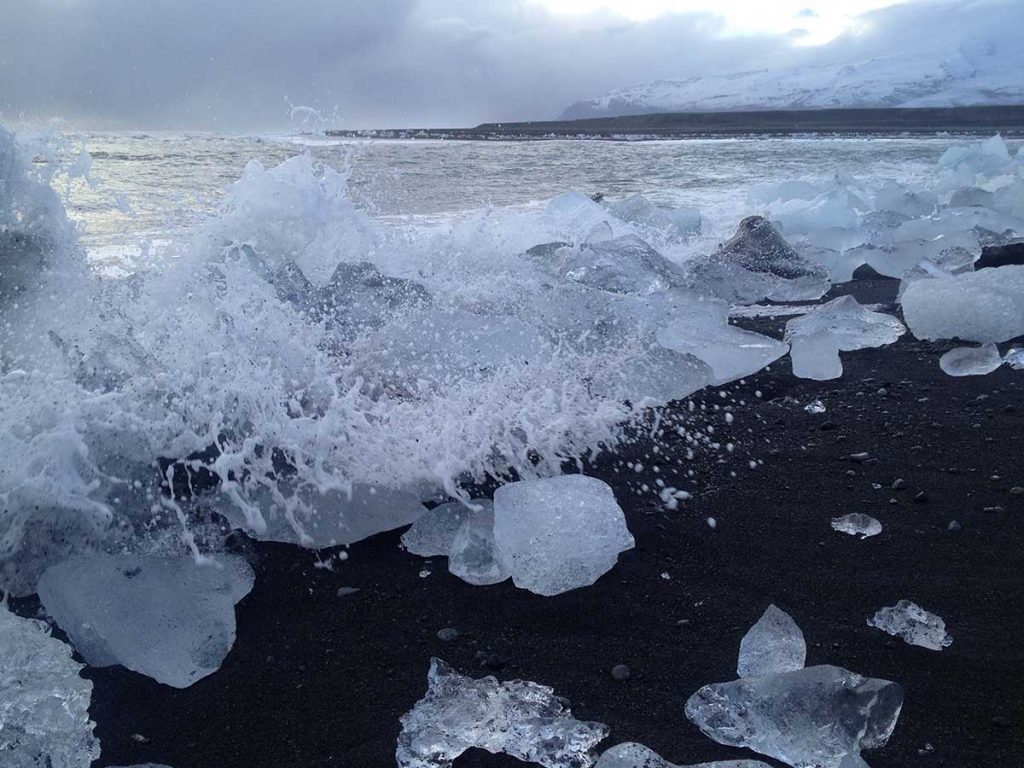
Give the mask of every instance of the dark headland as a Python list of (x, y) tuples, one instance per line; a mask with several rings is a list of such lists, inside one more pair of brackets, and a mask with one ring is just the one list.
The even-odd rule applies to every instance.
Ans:
[(428, 129), (406, 128), (362, 130), (331, 130), (326, 133), (334, 137), (363, 138), (483, 140), (529, 140), (567, 138), (614, 139), (625, 140), (689, 138), (724, 136), (781, 136), (803, 134), (875, 135), (925, 134), (942, 132), (971, 135), (1001, 134), (1007, 137), (1024, 137), (1024, 106), (998, 106), (933, 108), (855, 108), (808, 110), (687, 113), (658, 113), (629, 116), (552, 121), (485, 123), (472, 128)]
[[(717, 437), (737, 444), (734, 454), (711, 452), (679, 465), (689, 445), (670, 428), (691, 418), (685, 402), (663, 413), (664, 437), (653, 441), (648, 431), (583, 468), (612, 484), (637, 544), (595, 585), (547, 599), (503, 584), (475, 588), (448, 574), (443, 558), (428, 562), (398, 549), (400, 530), (359, 542), (330, 570), (316, 567), (316, 554), (290, 546), (242, 541), (257, 573), (256, 588), (237, 606), (238, 639), (220, 671), (184, 690), (170, 688), (119, 667), (85, 670), (95, 685), (91, 710), (104, 750), (100, 766), (155, 762), (179, 768), (389, 768), (401, 717), (424, 694), (430, 657), (439, 656), (465, 674), (542, 682), (570, 700), (575, 716), (609, 724), (610, 744), (639, 740), (679, 764), (755, 756), (714, 744), (684, 718), (683, 703), (703, 684), (734, 679), (740, 638), (771, 602), (793, 615), (808, 640), (808, 664), (830, 663), (900, 683), (906, 691), (904, 709), (888, 747), (864, 755), (873, 768), (956, 768), (1024, 765), (1024, 498), (1024, 413), (1024, 372), (1004, 367), (985, 377), (952, 378), (939, 371), (938, 355), (957, 344), (921, 342), (908, 335), (890, 347), (845, 353), (843, 378), (825, 383), (795, 379), (785, 359), (746, 381), (691, 396), (697, 404), (737, 403), (734, 423), (717, 419)], [(954, 643), (940, 653), (909, 645), (865, 624), (876, 609), (910, 599), (943, 618)], [(673, 512), (642, 486), (657, 481), (649, 467), (658, 462), (682, 475), (692, 466), (694, 498)], [(897, 280), (869, 279), (836, 286), (828, 298), (845, 292), (893, 311)], [(880, 519), (884, 532), (865, 541), (831, 530), (830, 519), (853, 511)], [(457, 768), (522, 766), (513, 759), (472, 751), (456, 761)], [(743, 320), (752, 330), (779, 335), (784, 320)], [(613, 680), (609, 670), (622, 663), (632, 670), (629, 680)], [(809, 415), (803, 406), (819, 398), (828, 411)], [(436, 633), (450, 626), (460, 634), (446, 643)], [(624, 461), (644, 464), (641, 473), (624, 467)]]

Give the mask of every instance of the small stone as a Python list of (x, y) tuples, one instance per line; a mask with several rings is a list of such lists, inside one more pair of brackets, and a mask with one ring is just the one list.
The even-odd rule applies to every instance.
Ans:
[(991, 506), (987, 507), (983, 507), (983, 511), (987, 513), (1000, 513), (1005, 512), (1005, 508), (998, 506)]
[(914, 501), (919, 503), (923, 503), (928, 501), (928, 497), (925, 492), (921, 491), (914, 496)]
[(1020, 495), (1024, 495), (1024, 486), (1016, 486), (1011, 488), (1009, 492), (1010, 494), (1015, 496)]
[(882, 387), (877, 390), (877, 395), (882, 396), (884, 396), (883, 397), (888, 395), (888, 391), (886, 388)]
[(851, 470), (847, 470), (845, 474), (850, 477), (855, 477), (857, 474), (855, 470), (849, 469)]
[(454, 641), (459, 637), (459, 633), (457, 629), (449, 627), (438, 630), (437, 635), (438, 639), (444, 642), (450, 642)]
[(849, 458), (853, 461), (860, 463), (867, 462), (870, 458), (870, 454), (866, 452), (861, 452), (857, 453), (849, 454)]
[(615, 665), (611, 670), (611, 674), (612, 678), (618, 681), (623, 681), (628, 680), (631, 676), (631, 670), (627, 665), (623, 664)]
[(898, 478), (893, 481), (891, 488), (894, 490), (903, 490), (907, 487), (907, 483), (903, 478)]
[(954, 520), (949, 523), (947, 530), (950, 532), (958, 532), (962, 530), (962, 524), (955, 520)]
[(361, 590), (358, 588), (344, 586), (339, 588), (336, 593), (338, 597), (342, 597), (352, 595), (359, 592)]

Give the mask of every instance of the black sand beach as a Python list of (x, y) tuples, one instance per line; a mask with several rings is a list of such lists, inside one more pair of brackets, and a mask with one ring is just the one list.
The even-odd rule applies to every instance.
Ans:
[[(607, 723), (612, 735), (602, 746), (639, 740), (675, 763), (756, 757), (752, 753), (717, 746), (684, 718), (683, 704), (703, 684), (734, 679), (739, 639), (771, 602), (791, 613), (808, 638), (808, 664), (830, 663), (903, 684), (906, 704), (889, 746), (864, 755), (873, 768), (1024, 766), (1024, 496), (1009, 491), (1024, 484), (1024, 372), (1003, 368), (983, 378), (950, 378), (938, 369), (938, 356), (954, 344), (924, 343), (907, 336), (892, 347), (843, 354), (846, 373), (840, 381), (816, 382), (792, 378), (787, 359), (739, 385), (693, 396), (710, 405), (744, 399), (731, 426), (716, 418), (718, 438), (737, 442), (735, 454), (706, 453), (683, 465), (697, 469), (695, 481), (678, 483), (696, 496), (671, 512), (652, 494), (635, 490), (657, 476), (622, 468), (623, 461), (662, 465), (665, 481), (686, 447), (670, 428), (657, 442), (643, 436), (585, 469), (612, 484), (638, 545), (593, 586), (546, 599), (504, 584), (475, 588), (448, 574), (442, 558), (429, 563), (398, 549), (399, 531), (356, 544), (333, 571), (315, 567), (315, 554), (284, 545), (250, 544), (257, 586), (237, 607), (238, 640), (220, 671), (185, 690), (174, 690), (117, 667), (86, 670), (95, 685), (92, 710), (103, 747), (100, 766), (155, 761), (179, 768), (373, 768), (391, 766), (400, 717), (424, 694), (430, 657), (442, 657), (463, 673), (538, 681), (570, 700), (575, 716)], [(955, 642), (941, 653), (913, 647), (866, 625), (866, 617), (904, 597), (943, 617)], [(882, 521), (884, 533), (864, 541), (830, 530), (831, 517), (863, 511)], [(878, 279), (837, 286), (863, 302), (892, 301), (897, 281)], [(456, 762), (458, 767), (523, 765), (513, 759), (473, 752)], [(750, 320), (744, 324), (777, 334), (785, 321)], [(630, 680), (614, 681), (609, 672), (617, 663), (630, 666)], [(828, 412), (811, 416), (802, 406), (820, 397)], [(457, 628), (459, 639), (443, 643), (436, 631)], [(664, 422), (686, 421), (687, 408), (679, 406)], [(848, 457), (861, 451), (872, 458), (859, 464)], [(338, 597), (340, 587), (357, 587), (359, 592)]]

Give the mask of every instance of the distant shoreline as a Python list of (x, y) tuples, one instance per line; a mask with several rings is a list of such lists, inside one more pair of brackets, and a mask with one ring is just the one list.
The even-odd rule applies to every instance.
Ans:
[(1024, 105), (1007, 106), (932, 108), (879, 108), (689, 113), (657, 113), (629, 116), (549, 121), (486, 123), (471, 128), (429, 129), (405, 128), (353, 130), (327, 130), (327, 136), (345, 138), (467, 140), (471, 141), (577, 139), (632, 141), (696, 138), (792, 136), (806, 134), (824, 134), (838, 136), (890, 136), (947, 133), (974, 135), (1001, 134), (1009, 138), (1024, 138)]

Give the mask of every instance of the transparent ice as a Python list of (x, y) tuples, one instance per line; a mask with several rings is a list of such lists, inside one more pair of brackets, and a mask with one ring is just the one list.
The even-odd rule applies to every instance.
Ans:
[(482, 500), (478, 503), (481, 508), (464, 516), (453, 539), (449, 554), (448, 568), (450, 572), (468, 583), (479, 585), (495, 584), (505, 580), (512, 574), (508, 559), (495, 543), (495, 516), (493, 503), (488, 500)]
[(851, 513), (840, 517), (832, 519), (831, 526), (836, 531), (858, 536), (862, 539), (877, 535), (883, 531), (881, 523), (876, 519), (863, 513)]
[(1000, 342), (1024, 334), (1024, 266), (1011, 265), (965, 273), (960, 275), (915, 281), (907, 287), (902, 298), (904, 316), (910, 329), (916, 337), (928, 340), (954, 338), (979, 342)]
[(942, 355), (939, 362), (940, 367), (946, 374), (956, 377), (985, 375), (999, 368), (1004, 362), (995, 343), (988, 342), (977, 347), (959, 347), (951, 350)]
[(946, 632), (944, 622), (940, 617), (925, 610), (912, 601), (901, 600), (894, 606), (880, 609), (867, 623), (891, 635), (899, 637), (909, 644), (923, 647), (932, 650), (940, 651), (952, 644), (953, 638)]
[(670, 763), (652, 750), (638, 743), (623, 743), (610, 748), (603, 753), (594, 768), (771, 768), (764, 762), (753, 760), (721, 761), (696, 764), (686, 766)]
[(843, 367), (838, 348), (839, 337), (830, 330), (820, 330), (812, 333), (795, 335), (790, 338), (790, 356), (793, 375), (801, 378), (815, 380), (831, 380), (842, 376)]
[[(474, 512), (469, 507), (461, 502), (449, 502), (440, 505), (422, 514), (402, 536), (401, 541), (405, 549), (411, 553), (424, 557), (441, 556), (447, 557), (451, 551), (452, 544), (462, 522)], [(482, 505), (486, 500), (475, 499), (470, 504), (474, 506)]]
[(802, 669), (806, 659), (806, 643), (802, 632), (791, 616), (774, 605), (770, 605), (759, 619), (744, 636), (741, 641), (737, 666), (737, 674), (742, 678), (754, 677), (784, 673)]
[(796, 338), (822, 332), (831, 334), (839, 350), (849, 351), (892, 344), (905, 333), (906, 329), (900, 321), (891, 315), (873, 311), (861, 305), (850, 295), (836, 298), (803, 315), (788, 321), (786, 328), (786, 339), (791, 341)]

